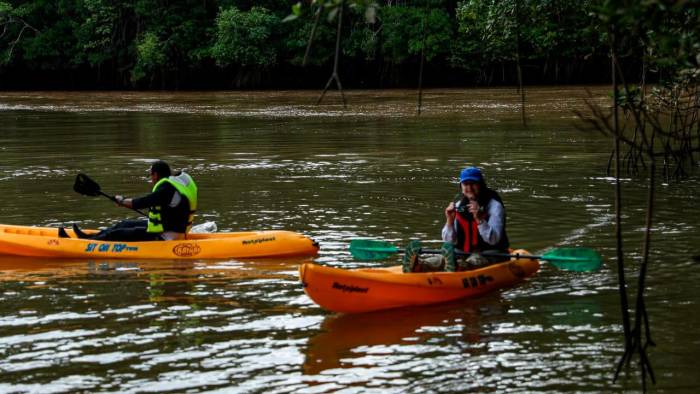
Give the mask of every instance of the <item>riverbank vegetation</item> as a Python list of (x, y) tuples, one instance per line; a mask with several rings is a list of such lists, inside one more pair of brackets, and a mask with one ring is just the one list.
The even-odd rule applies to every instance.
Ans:
[[(245, 0), (195, 1), (136, 0), (121, 2), (102, 0), (0, 1), (0, 88), (139, 89), (318, 88), (324, 84), (334, 61), (338, 14), (343, 20), (340, 41), (341, 55), (338, 67), (347, 88), (415, 87), (423, 59), (424, 63), (424, 86), (484, 86), (517, 84), (519, 66), (524, 84), (602, 83), (609, 80), (607, 32), (601, 28), (597, 12), (601, 1), (589, 0), (498, 1), (492, 0), (348, 1), (344, 13), (332, 12), (341, 1), (301, 2), (279, 0), (249, 1)], [(315, 27), (314, 44), (306, 65), (302, 67), (311, 30)], [(316, 26), (314, 15), (320, 2), (331, 12), (323, 12)], [(299, 17), (287, 19), (294, 9)], [(640, 76), (632, 72), (628, 77), (635, 80)]]
[[(647, 377), (655, 384), (656, 379), (648, 351), (655, 345), (651, 332), (651, 319), (647, 312), (645, 296), (647, 270), (653, 260), (650, 254), (655, 221), (656, 193), (659, 171), (667, 183), (685, 179), (689, 171), (698, 165), (697, 155), (700, 151), (700, 66), (700, 7), (699, 3), (673, 2), (633, 2), (629, 3), (610, 1), (604, 3), (597, 13), (602, 28), (606, 31), (611, 60), (612, 102), (607, 109), (590, 103), (591, 114), (578, 114), (596, 129), (613, 138), (613, 147), (608, 166), (608, 172), (613, 167), (615, 180), (615, 222), (617, 262), (625, 351), (618, 363), (615, 375), (616, 380), (625, 366), (629, 367), (636, 355), (643, 391), (647, 391)], [(632, 315), (627, 294), (623, 232), (621, 216), (623, 201), (620, 179), (623, 169), (628, 176), (646, 176), (648, 188), (643, 242), (639, 260), (636, 293)], [(621, 65), (630, 59), (639, 59), (639, 81), (630, 81)], [(655, 76), (653, 87), (648, 84), (649, 74)]]

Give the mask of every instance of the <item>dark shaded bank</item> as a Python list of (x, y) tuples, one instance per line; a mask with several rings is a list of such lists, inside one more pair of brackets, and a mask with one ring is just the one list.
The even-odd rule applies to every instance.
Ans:
[[(134, 85), (127, 74), (108, 67), (98, 68), (82, 67), (71, 69), (31, 69), (17, 66), (0, 70), (0, 90), (128, 90), (132, 89), (149, 90), (304, 89), (322, 89), (331, 71), (331, 66), (309, 66), (305, 67), (288, 65), (280, 66), (270, 69), (255, 69), (240, 67), (218, 68), (214, 64), (197, 69), (183, 69), (156, 73), (147, 81)], [(388, 64), (371, 64), (346, 62), (341, 65), (340, 75), (344, 86), (353, 89), (413, 88), (417, 86), (419, 67), (418, 58), (415, 62), (400, 65)], [(525, 85), (600, 84), (610, 81), (607, 59), (600, 58), (577, 64), (525, 64), (523, 75)], [(424, 86), (428, 88), (491, 86), (508, 86), (517, 85), (517, 77), (514, 64), (506, 64), (477, 71), (455, 69), (443, 64), (425, 64)], [(639, 77), (631, 70), (629, 74), (630, 81)]]
[[(367, 2), (358, 0), (299, 2), (292, 0), (249, 1), (245, 0), (181, 0), (164, 3), (152, 0), (109, 1), (48, 0), (0, 0), (0, 89), (158, 89), (278, 89), (323, 88), (338, 57), (338, 76), (345, 88), (409, 88), (418, 86), (420, 64), (425, 63), (423, 88), (519, 85), (521, 72), (524, 85), (600, 84), (609, 81), (607, 30), (600, 0), (514, 1), (466, 1), (444, 0), (385, 2)], [(626, 40), (621, 52), (632, 69), (641, 70), (645, 51), (634, 45), (637, 40)], [(679, 15), (690, 19), (695, 9), (678, 3)], [(632, 18), (649, 18), (632, 10), (622, 11)], [(689, 27), (693, 22), (675, 16)], [(629, 74), (630, 82), (641, 77)]]

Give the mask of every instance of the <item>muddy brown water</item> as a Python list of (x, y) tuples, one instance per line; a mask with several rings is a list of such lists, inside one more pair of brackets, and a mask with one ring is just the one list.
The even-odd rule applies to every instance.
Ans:
[[(26, 225), (100, 227), (132, 215), (103, 198), (85, 198), (71, 191), (76, 173), (87, 172), (106, 192), (134, 196), (147, 192), (146, 168), (158, 157), (193, 174), (200, 188), (199, 221), (215, 221), (220, 231), (287, 229), (307, 234), (321, 243), (321, 254), (311, 258), (250, 261), (100, 261), (0, 258), (0, 392), (301, 392), (584, 392), (637, 391), (640, 387), (636, 367), (613, 384), (614, 365), (623, 352), (613, 237), (613, 181), (605, 172), (610, 149), (609, 139), (593, 131), (581, 131), (573, 109), (585, 110), (583, 87), (547, 87), (528, 90), (528, 129), (520, 125), (519, 96), (511, 89), (426, 91), (422, 116), (416, 116), (414, 91), (352, 91), (347, 110), (333, 94), (320, 106), (313, 105), (318, 92), (195, 92), (177, 93), (63, 92), (0, 93), (0, 223)], [(556, 246), (587, 246), (599, 250), (606, 259), (602, 270), (592, 273), (563, 272), (547, 265), (527, 283), (480, 298), (448, 304), (359, 315), (337, 315), (321, 310), (303, 293), (296, 270), (303, 260), (350, 268), (395, 263), (354, 261), (346, 249), (350, 240), (361, 237), (388, 240), (401, 246), (411, 239), (438, 244), (444, 208), (456, 192), (458, 171), (466, 165), (482, 166), (490, 186), (499, 190), (507, 206), (509, 235), (513, 246), (539, 253)], [(660, 392), (695, 392), (700, 383), (697, 372), (700, 266), (691, 256), (700, 254), (699, 210), (700, 180), (696, 169), (684, 183), (659, 184), (647, 300), (656, 348), (649, 349)], [(639, 261), (646, 196), (645, 178), (623, 179), (628, 277), (634, 280)], [(595, 102), (606, 103), (606, 87), (590, 87)]]

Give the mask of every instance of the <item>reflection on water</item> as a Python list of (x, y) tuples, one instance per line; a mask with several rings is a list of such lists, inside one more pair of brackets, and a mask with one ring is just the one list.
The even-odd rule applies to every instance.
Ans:
[(388, 348), (393, 345), (412, 346), (424, 345), (437, 336), (449, 336), (456, 340), (474, 343), (480, 342), (480, 315), (493, 313), (492, 309), (503, 309), (497, 298), (491, 297), (476, 301), (463, 301), (424, 307), (413, 307), (369, 313), (330, 315), (323, 320), (319, 333), (309, 339), (304, 366), (304, 373), (312, 375), (330, 369), (339, 368), (344, 364), (353, 364), (352, 359), (360, 358), (379, 348)]
[(54, 280), (64, 277), (71, 280), (83, 276), (111, 278), (109, 277), (129, 277), (138, 278), (150, 275), (170, 278), (175, 281), (194, 281), (225, 279), (238, 279), (266, 275), (279, 271), (289, 274), (302, 262), (310, 260), (304, 257), (280, 259), (236, 260), (120, 260), (114, 259), (102, 260), (80, 259), (58, 259), (4, 256), (0, 256), (0, 281), (26, 281), (34, 278), (49, 277)]
[[(352, 268), (397, 263), (354, 261), (346, 247), (356, 237), (383, 239), (402, 247), (411, 238), (437, 245), (446, 205), (455, 193), (458, 170), (467, 164), (482, 166), (490, 186), (500, 191), (508, 213), (509, 236), (514, 245), (538, 253), (555, 246), (587, 246), (597, 248), (607, 261), (598, 273), (569, 273), (547, 265), (533, 279), (514, 288), (470, 301), (352, 316), (328, 314), (314, 305), (304, 294), (297, 277), (298, 260), (143, 261), (51, 260), (0, 257), (0, 392), (148, 392), (153, 391), (312, 392), (460, 392), (553, 391), (602, 392), (638, 389), (633, 371), (612, 385), (612, 368), (621, 351), (612, 233), (612, 180), (603, 172), (610, 152), (608, 139), (576, 129), (572, 109), (585, 110), (583, 89), (549, 87), (528, 91), (529, 129), (520, 127), (519, 96), (509, 89), (426, 91), (423, 116), (415, 116), (414, 91), (351, 92), (348, 111), (336, 104), (313, 106), (315, 92), (60, 93), (0, 93), (0, 185), (6, 197), (0, 207), (3, 224), (60, 226), (75, 222), (84, 228), (109, 225), (131, 214), (102, 198), (87, 198), (71, 191), (76, 172), (87, 172), (107, 193), (135, 196), (150, 190), (143, 173), (151, 160), (162, 157), (176, 168), (186, 168), (197, 180), (200, 191), (198, 221), (216, 221), (220, 231), (286, 229), (301, 232), (319, 241), (322, 249), (314, 262)], [(692, 392), (700, 384), (693, 366), (700, 343), (696, 336), (699, 274), (692, 259), (700, 244), (697, 219), (700, 179), (695, 174), (681, 186), (660, 184), (647, 301), (656, 347), (651, 353), (661, 392)], [(624, 214), (630, 279), (639, 262), (646, 192), (644, 180), (624, 179), (622, 192), (629, 199)], [(606, 88), (592, 88), (597, 100), (606, 101)]]
[[(217, 369), (224, 365), (236, 365), (225, 372), (215, 372), (217, 376), (237, 375), (250, 369), (254, 371), (285, 364), (284, 360), (273, 356), (289, 347), (301, 344), (302, 339), (292, 340), (285, 346), (267, 336), (316, 324), (318, 319), (301, 316), (285, 306), (298, 301), (295, 273), (297, 265), (306, 260), (214, 261), (116, 261), (47, 260), (4, 257), (0, 260), (3, 314), (0, 321), (0, 353), (4, 355), (0, 364), (4, 378), (16, 384), (0, 384), (4, 391), (40, 391), (42, 385), (20, 384), (27, 371), (34, 371), (34, 381), (46, 381), (55, 390), (104, 389), (106, 376), (120, 391), (138, 390), (146, 383), (148, 391), (173, 390), (220, 385), (229, 380), (205, 379), (207, 369)], [(203, 375), (189, 376), (182, 373), (192, 367), (203, 368)], [(163, 367), (174, 368), (178, 373), (160, 373)], [(266, 353), (271, 356), (268, 365), (260, 358)], [(64, 380), (77, 372), (80, 379)], [(81, 371), (93, 371), (86, 380)]]
[[(304, 365), (305, 375), (333, 376), (345, 384), (377, 384), (384, 387), (393, 387), (395, 392), (410, 390), (435, 390), (435, 384), (447, 385), (455, 390), (501, 391), (516, 383), (529, 390), (590, 390), (607, 386), (609, 363), (596, 359), (601, 356), (610, 357), (620, 350), (615, 335), (619, 327), (606, 327), (601, 320), (600, 305), (591, 300), (574, 300), (551, 307), (541, 302), (542, 308), (530, 306), (527, 312), (521, 308), (526, 305), (517, 299), (505, 299), (495, 294), (477, 299), (448, 304), (354, 315), (334, 315), (326, 317), (317, 334), (309, 339)], [(591, 384), (590, 380), (599, 380), (599, 384)], [(566, 374), (567, 380), (559, 379)]]

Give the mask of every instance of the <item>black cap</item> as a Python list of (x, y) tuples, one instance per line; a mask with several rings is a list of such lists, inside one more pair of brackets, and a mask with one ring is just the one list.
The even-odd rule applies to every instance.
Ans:
[(157, 173), (160, 179), (161, 178), (165, 178), (170, 176), (171, 175), (171, 171), (169, 165), (165, 162), (161, 160), (159, 160), (152, 163), (150, 170), (151, 173)]

